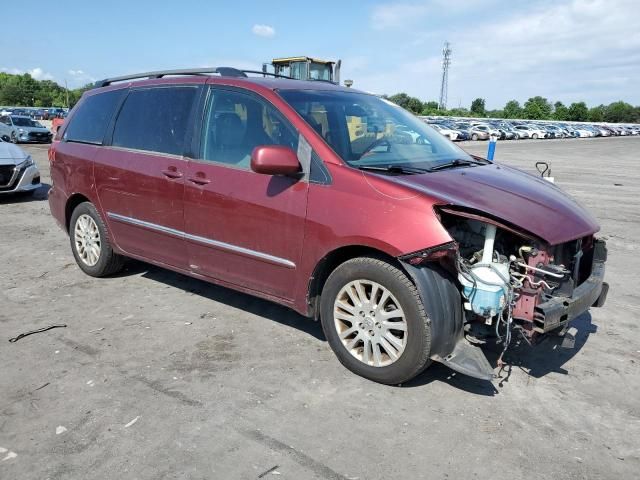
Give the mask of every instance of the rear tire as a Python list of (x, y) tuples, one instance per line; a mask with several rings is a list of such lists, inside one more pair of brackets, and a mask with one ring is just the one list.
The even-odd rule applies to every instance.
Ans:
[(406, 382), (421, 372), (430, 364), (431, 338), (431, 327), (420, 296), (415, 286), (399, 268), (381, 259), (369, 257), (359, 257), (347, 261), (336, 268), (325, 282), (321, 298), (321, 319), (323, 330), (330, 346), (342, 364), (356, 374), (379, 383), (394, 385)]
[(472, 133), (471, 140), (473, 141), (477, 141), (478, 139), (478, 135), (474, 133), (473, 135)]
[(116, 273), (123, 268), (125, 259), (113, 251), (106, 227), (102, 219), (91, 202), (83, 202), (76, 207), (72, 214), (69, 227), (69, 235), (72, 252), (79, 267), (87, 274), (94, 277), (103, 277)]
[(538, 139), (538, 134), (535, 134), (535, 132), (532, 136), (533, 139)]

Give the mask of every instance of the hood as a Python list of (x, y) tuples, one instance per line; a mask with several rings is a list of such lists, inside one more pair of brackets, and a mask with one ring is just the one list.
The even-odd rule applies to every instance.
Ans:
[(566, 193), (547, 181), (517, 169), (501, 165), (493, 164), (484, 166), (460, 168), (418, 175), (385, 177), (390, 181), (399, 183), (428, 195), (437, 203), (463, 207), (479, 211), (507, 222), (546, 241), (552, 245), (558, 244), (593, 234), (599, 230), (599, 226), (594, 218), (581, 206)]
[(32, 132), (49, 133), (50, 131), (45, 127), (25, 126), (16, 126), (15, 128), (24, 130), (26, 132)]
[(6, 142), (0, 142), (0, 165), (16, 165), (23, 162), (28, 155), (26, 152), (16, 145)]

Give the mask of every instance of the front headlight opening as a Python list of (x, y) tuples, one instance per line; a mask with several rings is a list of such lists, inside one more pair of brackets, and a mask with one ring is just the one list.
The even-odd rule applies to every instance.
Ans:
[(30, 166), (35, 165), (35, 163), (30, 155), (28, 155), (25, 160), (18, 165), (18, 169), (21, 169), (26, 168)]

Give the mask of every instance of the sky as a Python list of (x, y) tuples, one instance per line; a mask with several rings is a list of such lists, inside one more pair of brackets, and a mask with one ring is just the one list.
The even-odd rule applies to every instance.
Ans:
[[(424, 101), (439, 99), (443, 42), (450, 41), (452, 50), (447, 107), (468, 107), (475, 97), (485, 98), (488, 109), (502, 108), (509, 99), (523, 101), (538, 94), (554, 102), (586, 101), (589, 106), (621, 100), (640, 105), (640, 3), (636, 0), (508, 0), (339, 1), (303, 2), (298, 1), (112, 0), (103, 3), (84, 0), (59, 0), (53, 4), (40, 0), (48, 6), (43, 16), (37, 2), (3, 2), (0, 71), (15, 73), (29, 72), (37, 79), (50, 79), (73, 88), (106, 77), (152, 70), (212, 66), (227, 66), (260, 70), (262, 63), (277, 57), (303, 55), (343, 61), (342, 79), (353, 79), (355, 88), (381, 94), (407, 93)], [(29, 8), (40, 11), (36, 19), (25, 16)]]

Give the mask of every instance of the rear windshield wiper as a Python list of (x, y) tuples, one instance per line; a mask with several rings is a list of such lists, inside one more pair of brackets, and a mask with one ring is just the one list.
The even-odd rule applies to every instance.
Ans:
[(434, 166), (429, 168), (429, 171), (435, 171), (447, 169), (454, 168), (461, 166), (484, 165), (490, 164), (488, 162), (484, 162), (472, 159), (454, 159), (452, 161)]
[(396, 165), (379, 166), (367, 165), (362, 165), (355, 167), (361, 170), (376, 171), (389, 173), (410, 174), (419, 174), (428, 173), (431, 169), (406, 166)]

